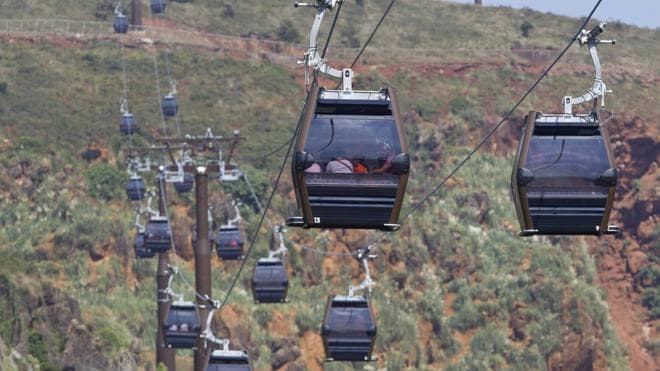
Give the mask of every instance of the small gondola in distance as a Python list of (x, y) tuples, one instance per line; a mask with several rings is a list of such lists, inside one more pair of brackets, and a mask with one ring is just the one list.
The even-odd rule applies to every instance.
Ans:
[(165, 12), (166, 7), (167, 3), (166, 0), (151, 0), (150, 3), (150, 8), (152, 13), (155, 14), (160, 14)]
[(215, 350), (210, 354), (206, 370), (207, 371), (252, 371), (252, 367), (248, 355), (246, 351), (230, 350)]
[(195, 347), (197, 340), (200, 335), (201, 327), (199, 317), (197, 312), (196, 305), (192, 302), (175, 302), (170, 305), (165, 321), (162, 325), (166, 345), (171, 348), (178, 348), (191, 349)]
[(120, 133), (123, 135), (129, 135), (133, 134), (137, 132), (137, 123), (133, 114), (127, 112), (122, 114), (119, 125)]
[(165, 96), (164, 96), (162, 100), (162, 111), (164, 116), (167, 117), (175, 117), (178, 112), (178, 105), (177, 100), (175, 95), (169, 94)]
[(146, 188), (145, 183), (142, 177), (138, 175), (134, 175), (129, 178), (126, 184), (125, 190), (129, 201), (141, 201), (145, 198)]
[(376, 229), (390, 231), (399, 229), (398, 219), (407, 184), (410, 167), (410, 157), (395, 93), (391, 87), (375, 92), (363, 92), (353, 91), (349, 100), (339, 91), (325, 90), (313, 84), (306, 104), (292, 162), (292, 173), (297, 201), (303, 216), (287, 218), (287, 225), (308, 228), (349, 228)]
[(337, 295), (329, 297), (324, 317), (321, 333), (327, 360), (335, 361), (371, 361), (373, 349), (375, 343), (377, 330), (375, 318), (370, 304), (366, 296), (345, 296)]
[(255, 264), (252, 279), (252, 286), (253, 298), (256, 303), (285, 303), (288, 290), (289, 281), (285, 265), (282, 259), (278, 258), (259, 258)]
[(178, 194), (183, 194), (191, 192), (193, 188), (194, 184), (194, 180), (195, 178), (193, 174), (189, 172), (183, 172), (183, 177), (182, 181), (173, 183), (175, 190)]
[(153, 258), (155, 255), (155, 253), (145, 247), (145, 237), (144, 232), (137, 232), (134, 238), (134, 251), (137, 259), (142, 259)]
[(220, 227), (214, 240), (218, 257), (223, 260), (240, 260), (243, 256), (244, 240), (242, 232), (239, 225), (224, 225)]
[(113, 24), (113, 28), (115, 33), (127, 34), (129, 27), (129, 22), (127, 16), (123, 14), (116, 14), (115, 17)]
[(582, 115), (558, 114), (544, 114), (532, 111), (526, 118), (522, 136), (516, 156), (511, 182), (512, 194), (521, 228), (521, 236), (542, 235), (597, 235), (617, 233), (619, 228), (608, 224), (613, 204), (618, 175), (607, 129), (603, 124), (599, 114), (593, 113)]
[(145, 247), (153, 252), (162, 253), (169, 251), (171, 249), (172, 241), (172, 232), (167, 218), (163, 216), (151, 216), (145, 226)]

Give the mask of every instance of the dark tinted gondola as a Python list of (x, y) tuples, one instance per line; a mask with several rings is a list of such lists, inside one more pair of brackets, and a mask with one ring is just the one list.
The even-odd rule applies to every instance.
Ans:
[(597, 114), (577, 116), (569, 115), (545, 115), (532, 111), (527, 117), (522, 139), (519, 146), (512, 176), (512, 193), (523, 235), (528, 236), (537, 234), (560, 235), (598, 235), (618, 232), (618, 227), (608, 225), (618, 176), (606, 128), (601, 125)]
[(123, 113), (120, 120), (120, 130), (121, 134), (125, 135), (129, 135), (135, 133), (137, 130), (137, 124), (133, 114), (129, 113)]
[(376, 325), (372, 310), (366, 296), (335, 296), (328, 299), (321, 334), (327, 358), (336, 361), (370, 361), (376, 335)]
[(217, 256), (223, 260), (234, 260), (241, 259), (243, 255), (244, 239), (241, 231), (238, 226), (234, 226), (223, 225), (220, 228), (214, 241), (216, 246)]
[(193, 174), (188, 172), (184, 172), (183, 175), (183, 180), (180, 182), (174, 182), (174, 187), (177, 193), (181, 194), (190, 192), (192, 189), (194, 185), (194, 176)]
[(150, 4), (151, 12), (155, 14), (160, 14), (164, 12), (166, 7), (166, 0), (151, 0)]
[(176, 116), (176, 115), (178, 111), (178, 105), (175, 94), (173, 95), (169, 94), (162, 98), (162, 111), (165, 117), (171, 117)]
[(156, 216), (152, 216), (148, 221), (145, 227), (145, 247), (153, 252), (167, 252), (171, 247), (171, 231), (168, 220), (164, 217)]
[(146, 189), (144, 181), (141, 176), (131, 176), (128, 181), (125, 188), (127, 197), (130, 201), (139, 201), (143, 200), (146, 192)]
[(155, 256), (155, 253), (151, 251), (145, 247), (145, 237), (144, 232), (137, 232), (134, 238), (134, 249), (136, 258), (151, 258)]
[(392, 89), (385, 89), (379, 92), (351, 92), (352, 99), (344, 98), (341, 91), (326, 91), (313, 86), (307, 102), (300, 133), (297, 137), (295, 155), (291, 165), (298, 204), (302, 212), (302, 217), (289, 218), (286, 223), (291, 226), (322, 228), (355, 228), (393, 230), (398, 229), (398, 218), (407, 183), (410, 164), (407, 145), (402, 126), (396, 98)]
[(258, 303), (276, 303), (285, 301), (288, 289), (289, 282), (288, 277), (284, 263), (280, 258), (261, 258), (256, 263), (252, 279), (252, 288), (254, 301)]
[(192, 348), (196, 346), (196, 341), (200, 334), (201, 327), (195, 304), (191, 302), (177, 302), (171, 304), (165, 321), (162, 326), (165, 339), (167, 346), (173, 348)]
[(243, 351), (221, 350), (216, 350), (211, 353), (206, 371), (251, 371), (252, 369), (247, 352)]
[(129, 23), (127, 18), (126, 15), (122, 14), (116, 14), (115, 19), (113, 24), (113, 28), (115, 33), (119, 33), (126, 34), (129, 28)]

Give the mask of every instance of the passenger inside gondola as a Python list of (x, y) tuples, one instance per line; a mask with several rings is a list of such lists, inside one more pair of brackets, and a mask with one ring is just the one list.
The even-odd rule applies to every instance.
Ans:
[(306, 169), (305, 173), (343, 173), (366, 174), (383, 174), (392, 172), (392, 162), (397, 154), (401, 152), (398, 143), (398, 135), (394, 119), (378, 116), (358, 118), (351, 116), (344, 118), (337, 116), (332, 118), (322, 117), (327, 115), (319, 115), (312, 120), (305, 147), (305, 152), (311, 155), (315, 162)]

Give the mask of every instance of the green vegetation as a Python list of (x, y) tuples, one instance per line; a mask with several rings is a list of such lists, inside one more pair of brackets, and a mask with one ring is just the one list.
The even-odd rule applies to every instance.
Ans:
[[(118, 134), (119, 99), (122, 95), (122, 50), (115, 39), (77, 41), (69, 48), (39, 39), (28, 45), (2, 40), (0, 99), (1, 170), (0, 247), (0, 287), (18, 287), (16, 295), (24, 295), (50, 280), (79, 303), (83, 321), (90, 326), (105, 355), (111, 358), (139, 348), (142, 366), (153, 348), (155, 263), (135, 260), (131, 248), (133, 225), (131, 205), (124, 200), (123, 183), (126, 178), (123, 162), (130, 144), (143, 144), (162, 134), (153, 59), (160, 65), (161, 93), (166, 89), (166, 65), (179, 87), (182, 132), (201, 135), (208, 126), (217, 134), (227, 134), (238, 128), (249, 138), (236, 155), (262, 200), (267, 196), (285, 149), (264, 159), (260, 157), (289, 140), (305, 96), (298, 71), (257, 56), (247, 60), (214, 50), (165, 43), (124, 48), (131, 110), (140, 124), (140, 134), (128, 140)], [(377, 368), (470, 370), (490, 368), (543, 369), (549, 356), (562, 349), (564, 335), (590, 332), (602, 346), (610, 370), (627, 369), (626, 355), (612, 330), (603, 294), (595, 285), (595, 262), (581, 243), (552, 243), (546, 238), (520, 240), (508, 188), (512, 147), (507, 154), (481, 153), (405, 223), (402, 230), (379, 245), (372, 267), (377, 284), (372, 303), (378, 313)], [(577, 20), (505, 8), (474, 8), (441, 2), (405, 1), (393, 10), (362, 62), (374, 68), (358, 65), (357, 89), (393, 85), (397, 90), (415, 163), (404, 210), (408, 210), (463, 158), (494, 119), (506, 111), (536, 75), (520, 69), (531, 62), (510, 52), (513, 47), (555, 48), (573, 32)], [(251, 348), (257, 368), (270, 368), (273, 320), (286, 313), (288, 338), (296, 340), (319, 329), (328, 293), (342, 293), (360, 278), (348, 260), (325, 258), (301, 248), (336, 249), (338, 239), (355, 249), (352, 232), (289, 231), (288, 238), (297, 242), (288, 257), (292, 273), (288, 304), (279, 307), (253, 305), (248, 281), (254, 258), (265, 255), (269, 241), (263, 230), (230, 302), (238, 312), (243, 337), (232, 331), (232, 340)], [(168, 4), (167, 19), (214, 32), (303, 42), (314, 12), (277, 7), (250, 0)], [(658, 34), (622, 25), (611, 25), (616, 38), (630, 38), (616, 53), (604, 50), (603, 57), (619, 75), (607, 85), (617, 93), (614, 108), (639, 107), (660, 94), (657, 84), (640, 91), (636, 75), (619, 70), (624, 64), (657, 73)], [(530, 108), (556, 110), (559, 96), (590, 86), (584, 75), (571, 72), (572, 62), (585, 63), (584, 50), (571, 50), (567, 60), (520, 109), (517, 118)], [(341, 10), (359, 22), (339, 22), (336, 41), (341, 46), (355, 48), (366, 38), (381, 11), (379, 3), (360, 2)], [(226, 194), (239, 199), (250, 236), (258, 222), (257, 207), (244, 183), (217, 185), (211, 185), (213, 195)], [(2, 17), (53, 17), (60, 14), (43, 2), (7, 1), (0, 11)], [(71, 19), (110, 19), (107, 2), (88, 2), (59, 1)], [(658, 270), (652, 266), (640, 272), (639, 281), (644, 288), (644, 302), (655, 319), (659, 313)], [(290, 180), (286, 174), (268, 216), (279, 223), (295, 211)], [(222, 298), (239, 264), (213, 263), (213, 297)], [(11, 306), (0, 299), (0, 337), (12, 339)], [(30, 352), (46, 367), (42, 349), (52, 346), (40, 333), (29, 333)], [(184, 224), (193, 210), (181, 211), (191, 198), (172, 195), (172, 213)], [(86, 147), (104, 148), (103, 157), (88, 163), (79, 156)], [(660, 117), (658, 104), (646, 104), (649, 117)], [(512, 319), (519, 319), (521, 339), (512, 335)], [(492, 25), (487, 32), (477, 26), (487, 17)], [(187, 247), (189, 235), (182, 234), (177, 247)], [(164, 127), (169, 134), (176, 130), (171, 122)], [(182, 269), (190, 282), (193, 276), (188, 268)], [(336, 370), (360, 365), (332, 365)], [(462, 71), (454, 62), (473, 66)], [(355, 53), (338, 50), (348, 59)]]

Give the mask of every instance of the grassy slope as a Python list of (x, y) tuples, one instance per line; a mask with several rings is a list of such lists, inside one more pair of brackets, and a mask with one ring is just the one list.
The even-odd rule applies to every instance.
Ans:
[[(560, 249), (544, 240), (520, 240), (514, 236), (515, 224), (508, 191), (510, 159), (485, 154), (464, 169), (454, 186), (446, 189), (389, 243), (384, 244), (375, 265), (379, 284), (374, 297), (379, 314), (378, 354), (388, 368), (445, 366), (453, 362), (458, 370), (485, 363), (495, 367), (506, 364), (518, 369), (541, 368), (547, 356), (559, 349), (564, 331), (580, 332), (584, 323), (597, 328), (610, 368), (621, 369), (626, 362), (607, 322), (607, 311), (600, 292), (593, 284), (595, 268), (584, 246), (569, 246), (568, 239), (562, 240)], [(118, 193), (110, 204), (89, 197), (85, 184), (85, 172), (91, 167), (78, 158), (78, 147), (94, 142), (112, 149), (107, 157), (111, 164), (125, 146), (116, 133), (117, 101), (121, 93), (121, 53), (115, 42), (103, 41), (64, 49), (40, 42), (29, 46), (4, 42), (0, 62), (1, 80), (8, 83), (7, 92), (0, 96), (2, 136), (10, 141), (2, 155), (3, 175), (21, 159), (31, 159), (33, 181), (41, 181), (35, 169), (46, 155), (52, 164), (32, 197), (28, 198), (13, 179), (3, 176), (2, 248), (8, 256), (0, 271), (21, 286), (47, 276), (80, 301), (84, 316), (94, 327), (110, 355), (128, 349), (133, 337), (141, 338), (141, 349), (148, 351), (152, 345), (153, 263), (133, 263), (123, 249), (131, 220), (129, 207)], [(159, 53), (161, 68), (168, 56), (172, 74), (179, 82), (184, 131), (210, 127), (222, 133), (239, 126), (251, 139), (241, 151), (245, 159), (285, 141), (301, 105), (302, 91), (289, 70), (260, 61), (238, 61), (205, 51), (177, 48)], [(470, 72), (463, 76), (425, 75), (413, 66), (402, 66), (393, 74), (377, 68), (360, 80), (394, 84), (400, 91), (403, 112), (417, 112), (418, 118), (409, 120), (409, 138), (418, 160), (412, 181), (409, 203), (434, 183), (428, 176), (444, 174), (466, 152), (464, 132), (475, 134), (483, 116), (495, 117), (505, 109), (534, 75), (516, 73), (517, 59), (503, 66)], [(455, 4), (401, 2), (373, 46), (466, 47), (509, 48), (514, 42), (553, 47), (575, 27), (576, 20), (504, 9), (480, 9), (469, 13)], [(332, 291), (343, 291), (348, 281), (336, 272), (324, 270), (320, 283), (303, 287), (303, 278), (319, 267), (339, 267), (339, 261), (305, 258), (298, 247), (291, 257), (293, 276), (285, 333), (292, 338), (317, 329), (325, 296)], [(283, 5), (272, 10), (250, 1), (236, 4), (234, 20), (221, 18), (224, 2), (200, 11), (205, 2), (170, 7), (183, 10), (175, 16), (215, 32), (272, 34), (282, 18), (296, 15)], [(130, 49), (127, 53), (131, 105), (148, 137), (159, 128), (151, 51)], [(284, 309), (252, 306), (246, 278), (232, 299), (238, 312), (256, 320), (245, 324), (258, 351), (257, 366), (267, 367), (270, 355), (267, 319), (283, 314)], [(652, 58), (657, 33), (618, 26), (617, 38), (635, 34), (623, 44), (619, 62), (659, 70)], [(538, 104), (550, 110), (565, 87), (586, 85), (584, 77), (566, 72), (554, 75), (525, 108)], [(639, 107), (651, 89), (657, 97), (657, 87), (639, 91), (633, 76), (610, 82), (620, 108)], [(516, 303), (524, 303), (529, 310), (528, 342), (510, 342), (508, 322)], [(478, 221), (477, 212), (460, 205), (460, 197), (486, 191), (491, 201), (486, 221)], [(244, 164), (262, 189), (278, 161), (273, 160)], [(336, 248), (334, 236), (300, 231), (291, 237), (322, 248)], [(237, 265), (215, 263), (214, 280), (215, 296), (220, 296)], [(517, 19), (523, 16), (533, 19), (537, 36), (527, 39), (518, 38)], [(34, 137), (40, 143), (20, 152), (14, 139), (22, 136)], [(283, 216), (293, 203), (285, 192), (276, 201), (276, 211)], [(101, 245), (108, 257), (95, 263), (89, 259), (88, 249)], [(50, 7), (35, 7), (26, 17), (61, 15)], [(461, 111), (452, 112), (450, 104), (458, 92), (468, 98)], [(486, 18), (496, 24), (487, 30), (474, 26), (476, 20)], [(81, 18), (90, 18), (85, 10), (63, 6)], [(459, 260), (467, 268), (452, 272), (448, 263)], [(358, 268), (353, 264), (339, 271), (355, 276)], [(432, 156), (443, 142), (441, 165)], [(306, 17), (295, 20), (302, 32)], [(265, 252), (264, 237), (256, 252)], [(540, 101), (543, 95), (553, 96), (553, 101)], [(129, 316), (137, 320), (129, 325), (123, 319)], [(247, 16), (261, 11), (265, 18)], [(434, 328), (429, 344), (428, 326)], [(376, 22), (373, 13), (365, 24)], [(415, 25), (420, 32), (405, 31)], [(32, 263), (25, 267), (11, 261)], [(457, 123), (453, 131), (446, 123)]]

